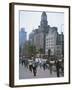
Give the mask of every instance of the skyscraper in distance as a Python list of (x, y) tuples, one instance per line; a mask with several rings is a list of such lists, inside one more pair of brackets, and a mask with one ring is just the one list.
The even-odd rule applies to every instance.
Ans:
[(27, 31), (26, 33), (25, 28), (21, 28), (21, 30), (19, 32), (19, 46), (22, 47), (27, 39)]

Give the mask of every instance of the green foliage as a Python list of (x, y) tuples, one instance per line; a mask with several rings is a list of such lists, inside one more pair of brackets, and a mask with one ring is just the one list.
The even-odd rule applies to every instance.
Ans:
[(32, 45), (28, 45), (28, 51), (32, 57), (32, 55), (35, 56), (36, 54), (36, 47)]
[(23, 55), (26, 56), (31, 57), (36, 55), (36, 47), (35, 46), (30, 44), (26, 44), (25, 46), (24, 44), (23, 51)]
[(43, 53), (43, 49), (41, 47), (39, 50), (40, 55), (41, 54)]

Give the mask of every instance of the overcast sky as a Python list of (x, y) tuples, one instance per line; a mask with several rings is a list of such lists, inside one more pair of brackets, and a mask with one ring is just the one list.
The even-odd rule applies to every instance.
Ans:
[[(27, 39), (29, 34), (29, 33), (33, 31), (31, 30), (38, 28), (39, 24), (40, 26), (41, 16), (42, 12), (26, 11), (20, 11), (20, 29), (23, 28), (25, 28), (25, 30), (27, 33)], [(61, 27), (63, 32), (64, 26), (64, 13), (48, 12), (46, 12), (47, 16), (48, 26), (49, 24), (52, 28), (54, 26), (58, 28), (58, 32), (60, 33), (61, 31)]]

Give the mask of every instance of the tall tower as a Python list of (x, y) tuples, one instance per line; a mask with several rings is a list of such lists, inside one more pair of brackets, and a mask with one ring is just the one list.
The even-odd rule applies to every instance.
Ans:
[(48, 24), (46, 12), (44, 10), (41, 16), (41, 19), (40, 26), (44, 28), (47, 27)]
[(27, 39), (27, 31), (26, 33), (25, 28), (21, 28), (21, 30), (19, 32), (19, 46), (23, 47), (24, 44)]

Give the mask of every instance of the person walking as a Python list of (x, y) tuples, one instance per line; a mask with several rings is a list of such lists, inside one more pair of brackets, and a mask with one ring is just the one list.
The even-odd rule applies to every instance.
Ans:
[(34, 62), (33, 65), (33, 72), (34, 76), (36, 76), (37, 70), (36, 64)]
[(46, 62), (45, 63), (44, 61), (43, 66), (44, 72), (47, 67)]
[(29, 65), (29, 69), (32, 73), (32, 67), (33, 69), (32, 64), (33, 63), (30, 63)]
[(50, 74), (52, 74), (52, 64), (51, 63), (49, 64)]

